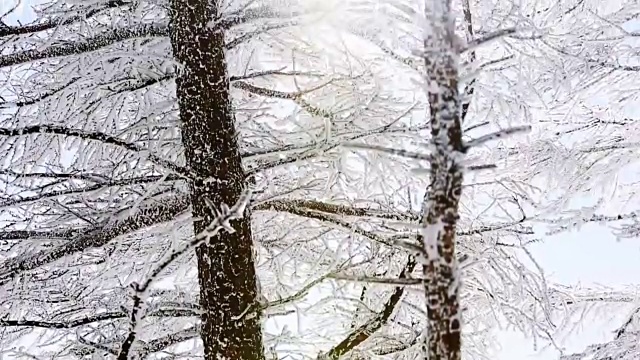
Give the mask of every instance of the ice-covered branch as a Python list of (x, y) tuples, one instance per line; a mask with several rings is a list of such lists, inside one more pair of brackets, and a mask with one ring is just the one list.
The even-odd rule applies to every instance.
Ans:
[(95, 131), (88, 131), (61, 126), (41, 124), (17, 128), (0, 128), (0, 136), (15, 137), (20, 136), (44, 134), (50, 134), (73, 137), (89, 140), (98, 141), (106, 144), (118, 146), (131, 151), (139, 153), (142, 157), (144, 153), (150, 161), (177, 174), (181, 175), (186, 178), (190, 176), (188, 170), (167, 160), (163, 159), (156, 155), (149, 153), (148, 150), (138, 145), (123, 140), (115, 136), (106, 133)]
[(129, 28), (117, 29), (106, 31), (100, 34), (83, 40), (71, 41), (57, 45), (50, 46), (43, 50), (28, 50), (11, 54), (0, 56), (0, 68), (22, 64), (39, 60), (80, 54), (95, 51), (125, 40), (143, 37), (164, 37), (169, 35), (169, 30), (167, 25), (140, 25)]
[(366, 208), (335, 204), (314, 200), (292, 199), (293, 200), (281, 199), (257, 203), (251, 207), (254, 210), (279, 211), (294, 212), (296, 208), (302, 208), (336, 215), (347, 216), (372, 217), (377, 218), (404, 221), (419, 221), (418, 215), (406, 213), (406, 214), (386, 212), (382, 210), (377, 210)]
[[(32, 254), (6, 260), (0, 265), (0, 284), (4, 284), (22, 273), (50, 263), (67, 256), (92, 248), (103, 246), (119, 236), (156, 224), (172, 220), (176, 216), (187, 210), (190, 204), (189, 195), (178, 195), (159, 204), (140, 207), (134, 210), (132, 214), (120, 219), (105, 222), (94, 227), (72, 230), (78, 234), (64, 244), (49, 250), (45, 250)], [(44, 237), (47, 233), (41, 232), (35, 232)], [(53, 234), (66, 232), (53, 231)], [(0, 238), (4, 236), (0, 232)], [(19, 235), (30, 235), (27, 233)]]
[(122, 6), (133, 3), (132, 1), (122, 0), (111, 0), (102, 3), (102, 6), (94, 9), (89, 10), (83, 14), (71, 16), (54, 18), (40, 23), (17, 26), (9, 26), (4, 24), (0, 24), (0, 37), (4, 37), (14, 35), (21, 35), (35, 33), (53, 29), (57, 27), (70, 24), (87, 19), (103, 11), (108, 9)]

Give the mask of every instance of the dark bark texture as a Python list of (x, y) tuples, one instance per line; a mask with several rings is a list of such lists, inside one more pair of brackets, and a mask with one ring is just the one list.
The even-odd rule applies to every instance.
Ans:
[[(245, 178), (238, 146), (229, 95), (229, 83), (226, 66), (223, 31), (207, 28), (208, 21), (217, 17), (215, 2), (206, 0), (172, 0), (171, 5), (170, 37), (175, 59), (183, 66), (176, 80), (177, 95), (180, 113), (182, 137), (188, 169), (191, 173), (191, 197), (194, 221), (194, 232), (201, 233), (217, 214), (204, 203), (206, 198), (216, 205), (224, 203), (232, 206), (241, 194)], [(242, 316), (246, 309), (256, 303), (256, 276), (252, 255), (252, 239), (249, 215), (232, 223), (236, 233), (223, 233), (213, 237), (197, 249), (198, 270), (202, 316), (201, 332), (206, 360), (255, 360), (264, 358), (260, 320), (259, 316)]]
[(456, 252), (456, 228), (459, 217), (459, 204), (462, 192), (463, 174), (462, 158), (465, 151), (462, 139), (461, 118), (461, 103), (458, 88), (458, 56), (455, 44), (454, 23), (449, 1), (437, 0), (432, 2), (427, 2), (426, 17), (431, 24), (425, 40), (425, 63), (427, 71), (428, 95), (430, 114), (432, 155), (430, 163), (431, 186), (426, 193), (423, 222), (425, 229), (423, 240), (424, 248), (427, 259), (423, 266), (428, 317), (428, 336), (425, 346), (426, 360), (461, 360), (461, 331), (462, 323), (459, 300), (460, 282)]

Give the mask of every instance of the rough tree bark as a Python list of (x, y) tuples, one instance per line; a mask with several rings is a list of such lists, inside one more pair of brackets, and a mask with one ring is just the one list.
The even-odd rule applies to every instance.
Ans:
[(461, 106), (458, 88), (458, 52), (454, 29), (454, 19), (451, 12), (449, 0), (431, 0), (425, 2), (426, 24), (424, 45), (425, 51), (424, 57), (427, 71), (427, 92), (430, 109), (431, 139), (431, 156), (430, 167), (431, 185), (426, 194), (423, 209), (423, 243), (426, 260), (423, 265), (428, 316), (427, 338), (424, 344), (425, 359), (434, 360), (461, 360), (461, 319), (459, 305), (459, 286), (458, 261), (455, 253), (456, 237), (456, 227), (459, 216), (458, 209), (462, 189), (463, 173), (462, 158), (465, 151), (462, 139), (461, 120)]
[[(207, 28), (207, 23), (219, 15), (217, 1), (201, 0), (171, 0), (170, 38), (175, 59), (182, 65), (176, 80), (177, 95), (180, 113), (182, 137), (188, 169), (191, 173), (191, 197), (195, 232), (200, 233), (215, 217), (214, 210), (207, 206), (205, 199), (209, 199), (214, 204), (234, 204), (242, 192), (245, 176), (241, 163), (233, 115), (230, 104), (229, 87), (224, 48), (224, 32), (220, 29)], [(246, 309), (256, 302), (256, 276), (252, 255), (252, 239), (249, 216), (231, 224), (237, 232), (233, 234), (224, 233), (211, 238), (209, 242), (197, 248), (198, 271), (202, 317), (201, 337), (203, 341), (205, 360), (249, 360), (264, 359), (260, 320), (259, 316), (241, 316)]]

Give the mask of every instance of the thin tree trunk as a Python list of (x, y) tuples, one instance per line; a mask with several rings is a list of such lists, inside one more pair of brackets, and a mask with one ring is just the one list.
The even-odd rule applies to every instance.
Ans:
[[(242, 192), (245, 176), (241, 163), (229, 94), (229, 86), (224, 49), (224, 31), (207, 28), (207, 23), (218, 16), (216, 2), (209, 0), (172, 0), (170, 36), (174, 57), (182, 66), (176, 81), (182, 136), (187, 165), (193, 177), (190, 186), (195, 233), (200, 233), (215, 217), (214, 210), (207, 206), (204, 199), (209, 199), (215, 205), (235, 203)], [(237, 232), (231, 234), (223, 233), (212, 238), (196, 250), (197, 255), (202, 327), (201, 332), (206, 360), (264, 360), (260, 316), (241, 316), (245, 311), (256, 302), (256, 276), (252, 255), (252, 239), (249, 215), (231, 224)]]
[(459, 294), (460, 282), (455, 248), (456, 242), (456, 226), (459, 218), (458, 209), (462, 190), (463, 172), (461, 161), (464, 151), (462, 136), (460, 112), (461, 107), (458, 89), (458, 58), (454, 28), (454, 23), (449, 0), (427, 0), (426, 3), (425, 58), (427, 73), (427, 92), (430, 108), (430, 114), (432, 155), (430, 163), (431, 185), (425, 196), (423, 223), (424, 229), (422, 238), (425, 254), (427, 259), (423, 266), (428, 316), (427, 338), (424, 347), (426, 358), (430, 360), (461, 360), (461, 318), (459, 302)]

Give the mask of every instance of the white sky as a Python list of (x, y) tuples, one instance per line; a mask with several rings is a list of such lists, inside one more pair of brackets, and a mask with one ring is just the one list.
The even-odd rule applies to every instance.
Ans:
[[(547, 278), (551, 281), (566, 284), (580, 284), (584, 286), (601, 284), (615, 287), (640, 283), (640, 243), (634, 240), (617, 241), (607, 227), (590, 223), (579, 230), (548, 237), (543, 242), (532, 246), (531, 250), (539, 263), (545, 270)], [(612, 331), (620, 325), (628, 313), (618, 306), (617, 311), (609, 311), (594, 318), (585, 319), (583, 326), (570, 336), (562, 344), (570, 352), (582, 351), (587, 345), (611, 340), (613, 336)], [(513, 332), (503, 331), (500, 335), (502, 349), (497, 355), (496, 360), (533, 359), (556, 359), (558, 354), (555, 350), (535, 351), (531, 339), (525, 339)], [(14, 14), (4, 20), (12, 24), (19, 19), (24, 23), (30, 21), (34, 16), (26, 4), (33, 1), (23, 0), (22, 4)], [(7, 11), (12, 2), (8, 0), (0, 0), (0, 13)], [(628, 30), (640, 30), (640, 20), (637, 28)]]

